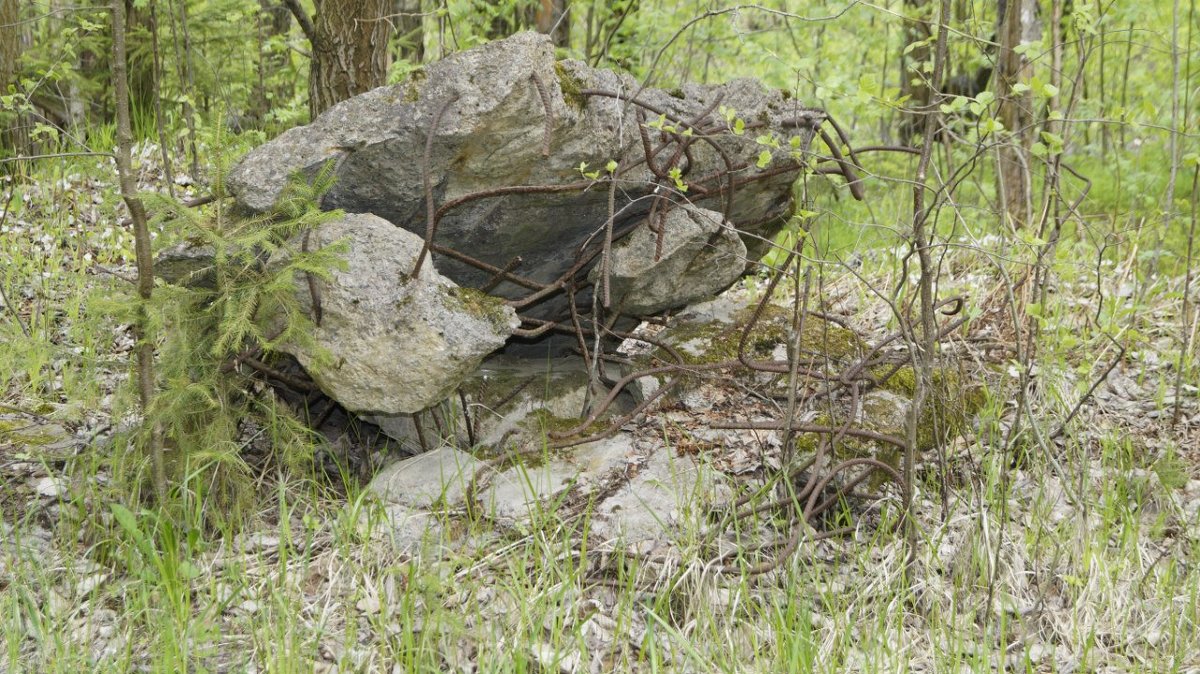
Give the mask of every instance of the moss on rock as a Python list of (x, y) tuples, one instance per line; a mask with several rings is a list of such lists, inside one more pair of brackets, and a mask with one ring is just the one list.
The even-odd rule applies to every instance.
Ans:
[(488, 321), (499, 331), (503, 332), (509, 330), (510, 313), (504, 300), (487, 294), (477, 289), (457, 286), (451, 286), (446, 289), (447, 298), (452, 301), (453, 305), (474, 316), (482, 318)]
[[(663, 337), (676, 348), (689, 364), (708, 364), (737, 359), (745, 326), (754, 316), (755, 307), (749, 307), (736, 313), (733, 323), (712, 322), (685, 323), (672, 327)], [(864, 351), (864, 343), (853, 331), (819, 318), (810, 316), (805, 319), (799, 346), (803, 352), (821, 354), (835, 361), (844, 361), (860, 356)], [(778, 346), (788, 347), (791, 342), (791, 309), (772, 304), (767, 306), (746, 338), (744, 354), (749, 359), (760, 360), (773, 358)], [(659, 350), (658, 357), (666, 356)]]
[(427, 78), (427, 73), (423, 67), (418, 67), (409, 74), (405, 85), (403, 101), (407, 103), (414, 103), (419, 100), (421, 92), (421, 86)]
[(8, 442), (20, 445), (39, 447), (52, 444), (68, 437), (65, 430), (55, 425), (48, 426), (32, 425), (24, 421), (15, 421), (0, 419), (0, 442)]
[(586, 105), (587, 99), (581, 92), (585, 87), (583, 82), (576, 76), (561, 62), (557, 62), (554, 67), (565, 102), (576, 109), (581, 111)]
[[(937, 368), (934, 373), (934, 386), (917, 423), (917, 451), (924, 452), (963, 434), (984, 402), (985, 395), (981, 387), (963, 384), (961, 375), (957, 371)], [(901, 438), (907, 435), (907, 417), (915, 389), (915, 378), (911, 365), (899, 369), (886, 385), (863, 396), (851, 422), (854, 426)], [(838, 460), (865, 457), (878, 459), (898, 469), (902, 455), (899, 447), (863, 438), (847, 436), (840, 440), (833, 457)], [(816, 450), (821, 434), (803, 433), (796, 438), (795, 445), (800, 453), (810, 453)], [(846, 410), (836, 418), (826, 413), (813, 420), (812, 424), (837, 427), (845, 422), (850, 411)]]

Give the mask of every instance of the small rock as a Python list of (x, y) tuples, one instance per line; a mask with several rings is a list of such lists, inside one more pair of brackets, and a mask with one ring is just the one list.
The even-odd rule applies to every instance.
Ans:
[(466, 489), (482, 462), (466, 452), (450, 447), (444, 447), (391, 464), (382, 469), (370, 482), (367, 489), (378, 496), (383, 502), (417, 509), (428, 509), (438, 504), (453, 507), (461, 504)]
[(67, 493), (68, 489), (68, 484), (65, 479), (55, 476), (40, 478), (35, 485), (36, 492), (41, 496), (51, 498), (57, 498)]
[(564, 458), (551, 458), (540, 465), (518, 464), (497, 475), (478, 498), (497, 520), (508, 523), (521, 521), (538, 511), (539, 504), (569, 489), (576, 493), (587, 493), (601, 485), (616, 472), (623, 472), (634, 458), (632, 438), (624, 433), (610, 438), (588, 443), (567, 450)]

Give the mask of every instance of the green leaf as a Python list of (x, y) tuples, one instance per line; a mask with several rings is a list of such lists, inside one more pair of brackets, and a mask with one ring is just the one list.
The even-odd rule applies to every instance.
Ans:
[(744, 119), (738, 118), (734, 121), (733, 129), (733, 133), (739, 136), (744, 134), (745, 130), (745, 124)]
[(137, 524), (137, 518), (135, 514), (122, 504), (116, 503), (110, 503), (110, 509), (115, 519), (124, 530), (136, 539), (143, 539), (144, 536)]
[(187, 580), (193, 580), (200, 576), (201, 572), (196, 566), (189, 561), (184, 560), (179, 563), (179, 572), (182, 577)]
[(757, 159), (757, 168), (762, 169), (770, 164), (772, 160), (772, 156), (770, 150), (763, 150), (759, 155)]

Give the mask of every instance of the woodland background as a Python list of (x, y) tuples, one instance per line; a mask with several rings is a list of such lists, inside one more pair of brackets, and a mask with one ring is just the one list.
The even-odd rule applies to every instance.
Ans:
[[(769, 2), (521, 0), (133, 0), (114, 4), (57, 0), (0, 0), (0, 586), (0, 671), (978, 671), (1200, 671), (1200, 406), (1195, 238), (1200, 166), (1195, 0), (922, 0)], [(745, 289), (755, 293), (794, 246), (816, 281), (823, 306), (844, 308), (866, 331), (921, 323), (935, 299), (963, 292), (975, 334), (926, 351), (979, 366), (988, 400), (967, 436), (906, 467), (915, 492), (907, 530), (874, 527), (840, 546), (802, 555), (768, 577), (713, 583), (699, 550), (685, 551), (675, 570), (650, 585), (591, 582), (584, 552), (553, 517), (487, 546), (435, 559), (389, 553), (360, 481), (374, 463), (313, 435), (259, 383), (218, 381), (219, 358), (203, 362), (185, 344), (214, 325), (188, 327), (185, 302), (150, 280), (149, 253), (187, 227), (235, 221), (221, 205), (221, 175), (242, 153), (357, 93), (403, 80), (425, 63), (526, 28), (552, 34), (560, 56), (627, 71), (654, 87), (755, 77), (831, 114), (846, 131), (865, 169), (865, 201), (851, 199), (845, 184), (814, 174), (797, 186), (800, 214)], [(155, 462), (164, 424), (187, 426), (197, 448), (182, 465)]]

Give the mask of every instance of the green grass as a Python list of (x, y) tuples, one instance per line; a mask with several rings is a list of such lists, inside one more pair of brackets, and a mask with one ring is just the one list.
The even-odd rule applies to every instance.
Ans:
[[(266, 468), (246, 463), (239, 443), (208, 447), (186, 462), (168, 508), (148, 508), (145, 460), (122, 432), (63, 457), (0, 424), (0, 671), (323, 671), (445, 671), (475, 667), (482, 672), (589, 671), (683, 672), (909, 672), (1075, 671), (1188, 672), (1200, 664), (1200, 472), (1195, 429), (1168, 427), (1178, 346), (1182, 220), (1166, 231), (1157, 210), (1164, 182), (1159, 157), (1149, 149), (1115, 159), (1082, 154), (1076, 168), (1096, 181), (1080, 222), (1070, 222), (1051, 262), (1053, 289), (1045, 300), (1010, 290), (1038, 325), (1035, 382), (1019, 432), (1007, 443), (1014, 417), (1015, 353), (992, 357), (961, 341), (947, 346), (962, 361), (978, 361), (989, 396), (968, 438), (922, 458), (917, 485), (918, 546), (909, 566), (895, 498), (882, 502), (849, 541), (807, 545), (781, 569), (759, 577), (714, 573), (705, 540), (706, 512), (686, 511), (684, 534), (666, 566), (616, 547), (583, 542), (573, 525), (545, 507), (523, 528), (508, 530), (462, 513), (437, 513), (441, 528), (415, 549), (401, 544), (384, 509), (347, 475), (321, 476), (304, 460), (321, 450), (279, 406), (244, 406), (273, 455)], [(0, 402), (90, 433), (129, 423), (128, 331), (104, 306), (128, 272), (132, 248), (106, 160), (78, 158), (40, 163), (15, 185), (8, 231), (0, 239), (0, 280), (19, 312), (0, 312)], [(868, 203), (854, 202), (834, 183), (814, 180), (809, 262), (819, 298), (867, 331), (882, 335), (898, 326), (893, 309), (912, 297), (902, 264), (910, 203), (910, 158), (889, 156), (872, 165)], [(999, 231), (989, 210), (990, 174), (983, 168), (960, 201), (937, 216), (940, 296), (967, 293), (967, 312), (1009, 306), (1010, 285), (1028, 272), (1042, 244)], [(1119, 351), (1112, 340), (1129, 350), (1098, 404), (1089, 406), (1060, 440), (1048, 437)], [(780, 524), (765, 517), (736, 524), (747, 540)], [(104, 152), (113, 146), (112, 128), (90, 129), (88, 144)], [(53, 498), (34, 493), (42, 478), (60, 478), (68, 488)]]

